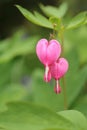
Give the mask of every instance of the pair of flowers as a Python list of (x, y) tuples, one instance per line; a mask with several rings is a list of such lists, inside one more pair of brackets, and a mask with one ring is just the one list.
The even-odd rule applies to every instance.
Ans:
[(36, 46), (36, 53), (38, 57), (42, 64), (44, 64), (45, 68), (44, 80), (47, 82), (48, 82), (52, 79), (50, 78), (54, 78), (56, 82), (56, 86), (54, 88), (55, 93), (57, 93), (57, 94), (61, 92), (61, 88), (59, 84), (59, 79), (64, 76), (65, 72), (66, 73), (68, 69), (68, 61), (64, 58), (59, 58), (61, 53), (61, 47), (60, 43), (56, 40), (55, 39), (48, 41), (46, 39), (43, 39), (39, 40)]

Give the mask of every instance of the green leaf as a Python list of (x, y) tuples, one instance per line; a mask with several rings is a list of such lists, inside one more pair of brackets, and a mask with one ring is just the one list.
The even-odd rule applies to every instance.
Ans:
[(53, 28), (53, 26), (49, 20), (45, 17), (36, 11), (34, 11), (34, 13), (36, 17), (40, 22), (44, 24), (44, 28), (45, 26), (49, 28), (51, 28), (49, 27)]
[(10, 81), (10, 77), (12, 65), (11, 63), (7, 63), (5, 64), (0, 64), (0, 86), (4, 86), (6, 84)]
[(10, 40), (11, 39), (8, 39), (0, 41), (0, 56), (3, 52), (3, 49), (5, 51), (8, 47)]
[(84, 114), (87, 118), (87, 95), (86, 94), (78, 98), (72, 107), (73, 109), (78, 110), (83, 113), (84, 113)]
[(13, 35), (13, 36), (10, 40), (8, 45), (4, 44), (7, 46), (3, 48), (6, 48), (4, 49), (3, 49), (1, 54), (0, 57), (0, 63), (3, 63), (8, 61), (12, 59), (17, 56), (21, 55), (25, 55), (31, 53), (33, 53), (35, 51), (35, 47), (37, 42), (39, 38), (38, 36), (32, 36), (28, 38), (22, 40), (21, 35), (20, 33), (15, 33), (15, 35)]
[(51, 16), (52, 18), (52, 16), (58, 18), (59, 18), (63, 17), (66, 13), (68, 8), (67, 3), (62, 3), (59, 7), (47, 6), (45, 6), (41, 4), (40, 5), (41, 10), (49, 17)]
[[(69, 72), (67, 73), (66, 78), (67, 92), (68, 103), (68, 107), (72, 106), (72, 105), (76, 99), (80, 94), (82, 90), (84, 87), (85, 81), (86, 83), (87, 75), (87, 66), (85, 66), (81, 69), (79, 69), (78, 55), (76, 57), (75, 51), (71, 51), (72, 55), (68, 58), (67, 56), (67, 58), (69, 62), (70, 66), (69, 68)], [(74, 57), (72, 57), (76, 59), (74, 59), (70, 58), (72, 56), (74, 55)], [(77, 63), (78, 65), (78, 66), (76, 65)], [(83, 75), (85, 76), (82, 76)]]
[(78, 130), (78, 127), (75, 127), (75, 125), (69, 121), (69, 120), (62, 116), (59, 116), (61, 115), (55, 113), (44, 107), (38, 105), (38, 106), (33, 104), (20, 102), (16, 102), (18, 103), (12, 103), (8, 104), (8, 110), (3, 112), (4, 113), (0, 113), (0, 126), (6, 128), (8, 130), (42, 130), (46, 129), (51, 130), (49, 129), (58, 130)]
[(11, 84), (13, 85), (8, 85), (1, 87), (0, 88), (0, 111), (2, 111), (6, 110), (6, 103), (10, 102), (11, 101), (18, 101), (22, 99), (25, 95), (26, 94), (26, 90), (24, 89), (22, 85), (16, 84)]
[(70, 22), (67, 26), (66, 29), (71, 29), (76, 28), (84, 24), (86, 24), (87, 16), (87, 11), (83, 12), (82, 12), (76, 15)]
[(26, 9), (25, 9), (22, 7), (18, 5), (16, 5), (16, 6), (25, 17), (26, 18), (33, 23), (40, 26), (52, 29), (53, 27), (50, 21), (46, 18), (37, 12), (35, 12), (35, 15), (31, 13), (31, 12)]
[(85, 24), (87, 24), (87, 17), (84, 23)]
[(57, 113), (71, 121), (73, 123), (78, 127), (79, 127), (79, 130), (81, 129), (82, 130), (87, 130), (87, 120), (81, 112), (73, 110), (69, 110), (65, 111), (62, 111)]
[(74, 45), (77, 50), (80, 62), (80, 64), (85, 64), (87, 61), (87, 33), (86, 35), (87, 31), (87, 26), (85, 26), (87, 25), (83, 26), (79, 28), (75, 31), (71, 30), (66, 31), (64, 38), (65, 36), (65, 45), (64, 43), (65, 46), (63, 47), (69, 51), (71, 47), (72, 48)]

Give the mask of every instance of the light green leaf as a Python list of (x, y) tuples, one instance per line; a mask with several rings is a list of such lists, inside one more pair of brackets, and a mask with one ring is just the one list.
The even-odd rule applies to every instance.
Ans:
[(26, 90), (24, 89), (22, 85), (16, 84), (11, 84), (13, 85), (9, 85), (1, 87), (0, 88), (0, 111), (4, 111), (6, 108), (6, 103), (10, 102), (11, 101), (18, 101), (22, 99), (25, 95), (26, 94)]
[(46, 27), (45, 26), (49, 28), (51, 28), (49, 27), (53, 28), (53, 26), (49, 20), (45, 17), (36, 11), (34, 11), (34, 13), (37, 19), (43, 24), (45, 24), (42, 26)]
[(35, 51), (35, 47), (37, 42), (39, 38), (38, 36), (31, 36), (30, 38), (22, 39), (20, 33), (19, 35), (15, 34), (10, 40), (9, 45), (8, 43), (8, 47), (6, 44), (7, 48), (6, 46), (5, 49), (4, 48), (0, 56), (0, 63), (3, 63), (8, 61), (17, 56), (21, 55), (30, 54), (28, 53), (33, 53)]
[(16, 102), (18, 103), (12, 103), (8, 104), (8, 110), (3, 112), (4, 113), (0, 113), (0, 126), (6, 128), (8, 130), (42, 130), (46, 129), (51, 130), (49, 129), (58, 130), (78, 130), (78, 127), (75, 127), (75, 125), (69, 121), (69, 120), (64, 117), (60, 116), (60, 115), (55, 113), (44, 107), (38, 105), (38, 106), (33, 104), (20, 102)]
[(87, 24), (87, 17), (84, 23), (85, 24)]
[(51, 16), (52, 18), (52, 16), (58, 18), (59, 18), (63, 17), (66, 13), (68, 8), (67, 3), (62, 3), (59, 7), (47, 6), (45, 6), (41, 4), (40, 5), (41, 10), (49, 17)]
[(22, 7), (18, 5), (16, 5), (16, 6), (25, 17), (26, 18), (30, 21), (35, 24), (43, 27), (50, 28), (52, 29), (53, 27), (50, 21), (40, 14), (36, 12), (35, 11), (35, 15), (31, 13), (31, 12), (26, 9), (25, 9)]
[(86, 24), (87, 16), (87, 11), (83, 12), (82, 12), (76, 15), (70, 22), (67, 26), (66, 29), (71, 29), (76, 28), (84, 24)]
[(65, 111), (62, 111), (57, 113), (71, 121), (73, 123), (78, 127), (79, 127), (79, 130), (81, 129), (82, 130), (87, 130), (87, 120), (81, 112), (73, 110), (69, 110)]
[(0, 56), (3, 52), (3, 49), (5, 51), (8, 47), (10, 40), (11, 39), (8, 39), (0, 41)]

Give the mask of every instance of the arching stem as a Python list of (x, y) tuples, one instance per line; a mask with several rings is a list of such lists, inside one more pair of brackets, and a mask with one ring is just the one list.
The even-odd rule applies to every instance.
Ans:
[[(65, 77), (63, 77), (62, 80), (63, 86), (63, 90), (64, 102), (64, 108), (66, 111), (67, 107), (67, 99), (66, 88)], [(62, 53), (62, 57), (64, 54), (64, 28), (62, 28), (60, 34), (61, 32), (60, 36), (61, 35), (60, 39), (61, 37), (61, 41)]]

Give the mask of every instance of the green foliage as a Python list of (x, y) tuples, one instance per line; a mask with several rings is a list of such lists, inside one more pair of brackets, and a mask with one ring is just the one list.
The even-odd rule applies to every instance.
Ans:
[(64, 117), (71, 121), (73, 123), (78, 127), (80, 128), (78, 129), (87, 129), (87, 120), (83, 115), (82, 113), (74, 110), (68, 110), (66, 111), (62, 111), (57, 114), (59, 114)]
[(69, 22), (66, 28), (67, 29), (71, 29), (76, 28), (84, 24), (86, 24), (87, 16), (87, 11), (83, 12), (82, 12), (76, 15), (70, 22), (70, 24)]
[[(46, 130), (44, 129), (48, 130), (51, 129), (51, 130), (53, 129), (58, 130), (62, 129), (60, 130), (82, 130), (82, 129), (83, 125), (82, 124), (81, 126), (82, 122), (79, 127), (78, 123), (79, 125), (79, 119), (78, 121), (79, 117), (80, 117), (81, 117), (86, 121), (85, 117), (80, 113), (78, 112), (76, 112), (75, 113), (78, 117), (76, 120), (74, 116), (74, 118), (73, 118), (72, 114), (75, 111), (71, 111), (73, 112), (71, 113), (69, 113), (70, 121), (67, 119), (69, 119), (67, 113), (66, 115), (67, 111), (66, 113), (65, 111), (66, 117), (63, 115), (62, 117), (62, 112), (58, 114), (55, 113), (44, 107), (35, 105), (33, 104), (26, 103), (20, 102), (16, 102), (18, 103), (12, 103), (8, 104), (8, 110), (2, 113), (0, 113), (0, 125), (1, 127), (6, 129), (7, 130), (30, 130), (28, 129), (35, 130), (41, 130), (39, 129)], [(84, 126), (83, 130), (85, 130), (87, 129), (87, 125), (84, 121), (85, 127)], [(76, 122), (73, 120), (75, 119), (76, 121)], [(77, 122), (77, 125), (76, 123)]]
[[(21, 30), (17, 32), (10, 38), (0, 41), (0, 130), (11, 130), (87, 130), (87, 120), (82, 113), (84, 113), (87, 117), (87, 97), (84, 91), (87, 91), (86, 85), (87, 75), (87, 52), (86, 48), (87, 44), (86, 31), (86, 26), (83, 27), (74, 31), (74, 32), (68, 29), (73, 29), (85, 24), (87, 24), (87, 11), (81, 13), (77, 15), (71, 20), (66, 21), (64, 16), (66, 15), (68, 8), (67, 3), (64, 3), (58, 7), (40, 5), (40, 7), (43, 12), (47, 17), (44, 16), (35, 10), (33, 14), (29, 11), (18, 5), (15, 5), (23, 15), (31, 22), (35, 24), (46, 28), (51, 29), (56, 32), (57, 36), (61, 36), (59, 40), (62, 41), (63, 34), (65, 37), (65, 42), (64, 46), (65, 52), (64, 54), (69, 62), (69, 70), (65, 78), (66, 89), (67, 95), (67, 107), (71, 109), (75, 109), (81, 111), (80, 112), (73, 110), (68, 110), (64, 111), (64, 105), (63, 88), (62, 79), (60, 82), (62, 89), (62, 94), (57, 95), (53, 92), (53, 88), (55, 84), (53, 80), (48, 84), (43, 81), (44, 72), (41, 65), (36, 56), (35, 51), (36, 43), (40, 38), (40, 34), (36, 35), (25, 36), (26, 32)], [(45, 38), (43, 30), (38, 31), (42, 32)], [(64, 34), (65, 30), (67, 30), (65, 36)], [(65, 23), (68, 23), (66, 27)]]
[[(16, 6), (25, 17), (26, 18), (33, 23), (40, 26), (52, 29), (57, 29), (55, 30), (59, 31), (59, 27), (60, 26), (61, 27), (63, 25), (60, 25), (59, 24), (59, 19), (60, 21), (63, 16), (64, 18), (65, 13), (66, 14), (68, 7), (67, 3), (64, 3), (59, 6), (61, 7), (56, 8), (58, 7), (49, 6), (45, 6), (41, 4), (40, 5), (41, 10), (50, 18), (52, 17), (52, 19), (56, 19), (56, 22), (53, 24), (53, 21), (49, 22), (51, 21), (49, 20), (45, 17), (39, 13), (35, 11), (34, 10), (34, 14), (33, 14), (29, 11), (18, 5), (16, 5)], [(76, 28), (82, 25), (87, 24), (87, 11), (83, 12), (82, 12), (78, 14), (71, 20), (70, 21), (65, 28), (67, 31), (67, 29), (71, 29)], [(57, 24), (58, 25), (58, 28), (54, 28), (54, 24)]]
[(80, 111), (83, 113), (84, 113), (84, 114), (87, 118), (87, 95), (86, 94), (80, 97), (79, 98), (79, 99), (75, 101), (75, 105), (72, 106), (72, 108)]
[(61, 25), (62, 23), (61, 24), (61, 19), (56, 18), (54, 17), (50, 17), (49, 22), (50, 20), (54, 27), (54, 30), (60, 30)]
[[(85, 81), (86, 83), (87, 75), (87, 65), (85, 66), (83, 67), (85, 68), (80, 69), (79, 66), (78, 56), (75, 51), (72, 50), (71, 52), (71, 56), (69, 53), (67, 59), (69, 60), (69, 64), (70, 64), (68, 75), (67, 73), (66, 78), (67, 92), (69, 107), (70, 107), (78, 96), (82, 90), (84, 86)], [(82, 76), (83, 75), (85, 76)]]
[(45, 6), (41, 4), (40, 5), (41, 10), (49, 17), (52, 16), (57, 18), (61, 18), (66, 14), (68, 7), (67, 3), (64, 3), (62, 4), (58, 7), (49, 6)]
[(34, 12), (34, 14), (33, 14), (29, 11), (18, 5), (16, 5), (16, 6), (27, 19), (33, 23), (40, 26), (53, 29), (53, 27), (49, 20), (47, 19), (39, 13), (38, 12)]
[(34, 36), (27, 38), (24, 39), (22, 38), (24, 34), (21, 34), (20, 31), (16, 33), (15, 33), (13, 37), (10, 39), (2, 41), (0, 45), (1, 46), (0, 55), (0, 63), (6, 62), (12, 59), (17, 56), (24, 55), (31, 53), (33, 53), (35, 50), (36, 43), (39, 38), (38, 36)]
[(80, 62), (80, 64), (85, 64), (87, 61), (87, 37), (86, 33), (87, 31), (87, 27), (85, 26), (83, 26), (79, 28), (74, 30), (70, 30), (65, 33), (65, 40), (64, 47), (66, 51), (68, 51), (73, 47), (75, 47), (78, 53), (79, 58)]
[(6, 107), (6, 103), (13, 101), (18, 101), (22, 99), (26, 94), (26, 90), (24, 89), (22, 85), (16, 84), (12, 84), (10, 85), (11, 84), (4, 86), (2, 87), (4, 88), (0, 87), (0, 94), (1, 92), (0, 97), (0, 112), (6, 110), (7, 108)]

